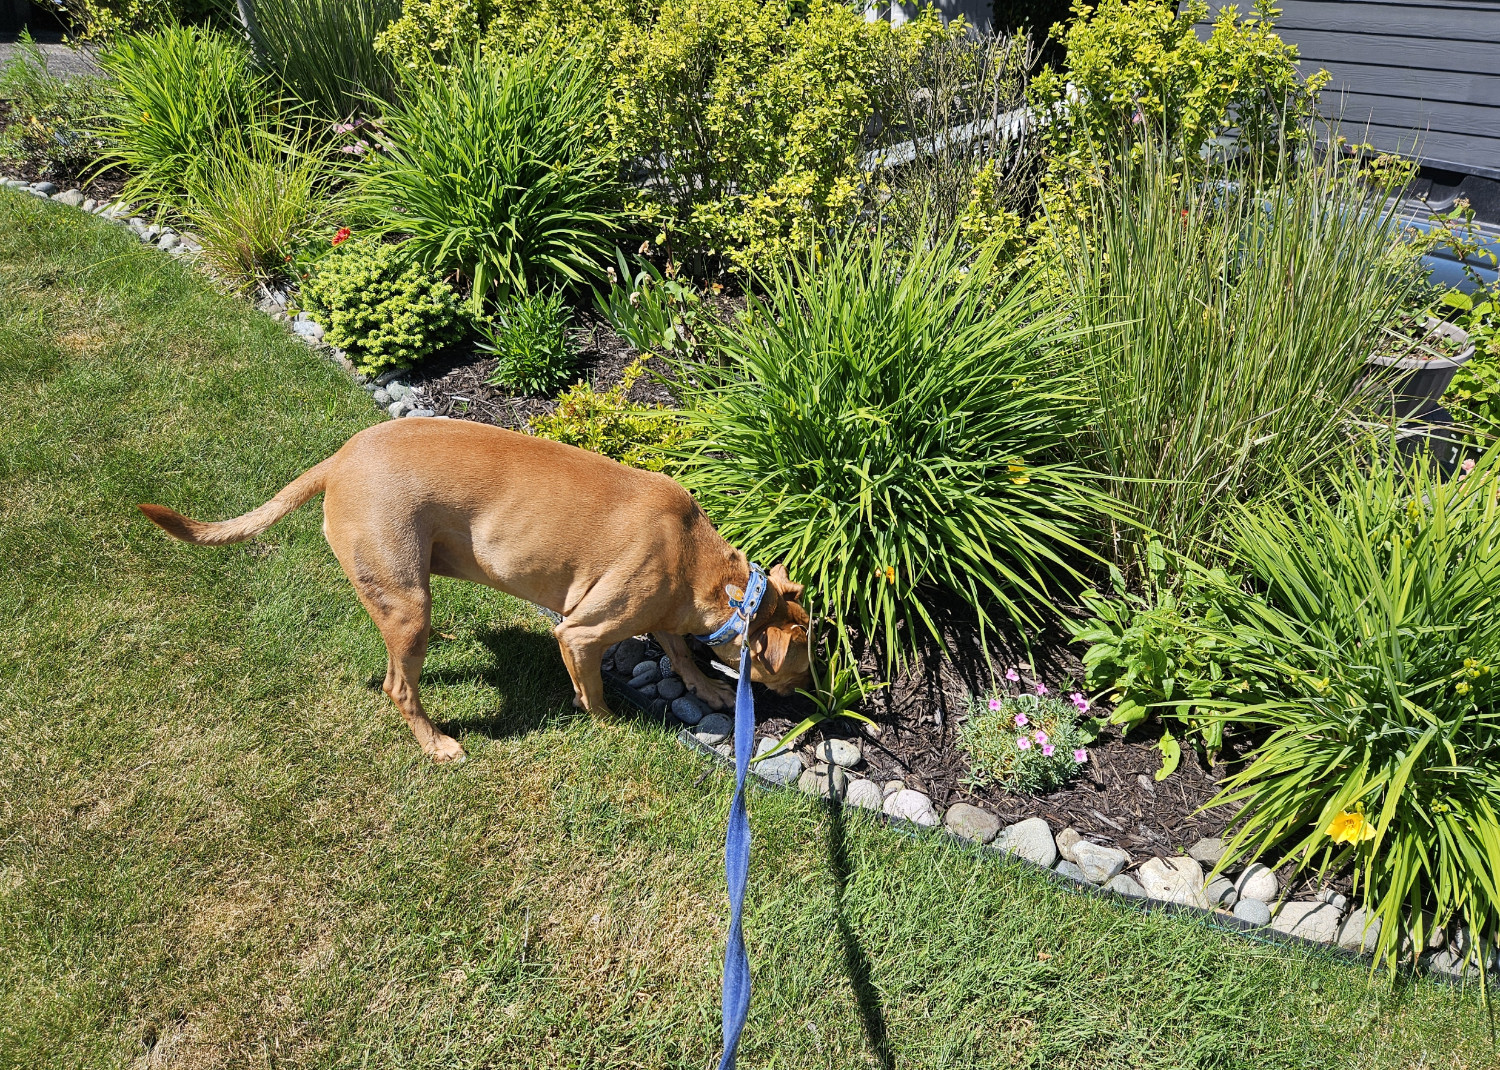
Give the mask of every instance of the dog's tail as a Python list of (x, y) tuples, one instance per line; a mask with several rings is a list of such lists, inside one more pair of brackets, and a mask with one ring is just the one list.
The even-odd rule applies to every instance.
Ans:
[(199, 545), (220, 545), (242, 541), (257, 535), (316, 495), (324, 491), (330, 467), (334, 458), (330, 457), (302, 474), (261, 507), (236, 518), (218, 522), (201, 522), (184, 516), (169, 508), (153, 504), (140, 504), (139, 508), (146, 517), (177, 539)]

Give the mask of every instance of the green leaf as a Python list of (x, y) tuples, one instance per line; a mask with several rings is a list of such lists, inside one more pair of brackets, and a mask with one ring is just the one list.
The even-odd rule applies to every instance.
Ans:
[(1163, 757), (1161, 768), (1155, 774), (1156, 781), (1162, 781), (1177, 769), (1181, 759), (1181, 747), (1177, 740), (1168, 733), (1164, 733), (1158, 743), (1158, 747)]

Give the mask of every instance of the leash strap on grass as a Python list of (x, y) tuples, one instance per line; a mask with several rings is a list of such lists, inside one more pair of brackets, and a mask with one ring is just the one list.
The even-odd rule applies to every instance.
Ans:
[(754, 718), (749, 645), (747, 636), (742, 642), (735, 710), (734, 736), (736, 783), (728, 821), (725, 851), (725, 868), (730, 900), (730, 926), (726, 947), (722, 992), (723, 1048), (720, 1070), (735, 1070), (739, 1039), (747, 1018), (751, 993), (750, 966), (743, 939), (742, 916), (749, 864), (750, 835), (745, 796), (745, 786), (754, 735)]

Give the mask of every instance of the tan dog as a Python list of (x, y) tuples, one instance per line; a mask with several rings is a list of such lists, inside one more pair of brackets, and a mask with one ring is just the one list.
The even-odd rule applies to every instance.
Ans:
[[(606, 647), (628, 636), (650, 632), (667, 652), (687, 687), (713, 707), (722, 709), (734, 699), (729, 684), (707, 677), (694, 663), (684, 635), (712, 633), (731, 616), (725, 586), (745, 587), (749, 574), (747, 557), (720, 537), (689, 493), (667, 477), (630, 468), (588, 451), (485, 425), (453, 420), (406, 419), (369, 427), (253, 512), (219, 523), (200, 523), (159, 505), (141, 504), (145, 516), (178, 539), (204, 546), (251, 538), (320, 492), (325, 494), (323, 533), (386, 643), (389, 661), (384, 687), (427, 754), (439, 761), (463, 757), (462, 747), (431, 724), (417, 691), (430, 630), (430, 574), (481, 582), (559, 613), (565, 619), (553, 630), (575, 690), (574, 706), (605, 715), (601, 660)], [(809, 679), (808, 615), (797, 602), (804, 590), (778, 565), (749, 633), (754, 679), (786, 695)], [(737, 647), (715, 648), (721, 659), (733, 665)]]

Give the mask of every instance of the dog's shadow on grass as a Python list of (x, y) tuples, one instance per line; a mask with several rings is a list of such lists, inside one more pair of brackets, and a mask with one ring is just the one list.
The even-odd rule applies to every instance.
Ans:
[[(554, 638), (525, 627), (484, 627), (474, 635), (486, 653), (457, 665), (433, 665), (437, 659), (431, 650), (421, 680), (425, 700), (431, 689), (445, 685), (480, 684), (490, 692), (481, 713), (446, 717), (440, 698), (428, 703), (429, 712), (442, 730), (455, 735), (470, 731), (495, 741), (525, 735), (554, 721), (557, 717), (579, 715), (572, 705), (573, 689)], [(662, 719), (643, 714), (613, 691), (607, 697), (616, 716), (658, 722)], [(378, 689), (383, 678), (374, 678), (371, 685)]]
[(880, 994), (873, 981), (871, 962), (858, 936), (850, 925), (846, 908), (846, 891), (852, 869), (848, 850), (844, 808), (835, 801), (827, 810), (827, 841), (829, 865), (835, 887), (835, 924), (841, 946), (844, 970), (854, 995), (863, 1032), (881, 1070), (895, 1070), (896, 1060), (890, 1041)]

